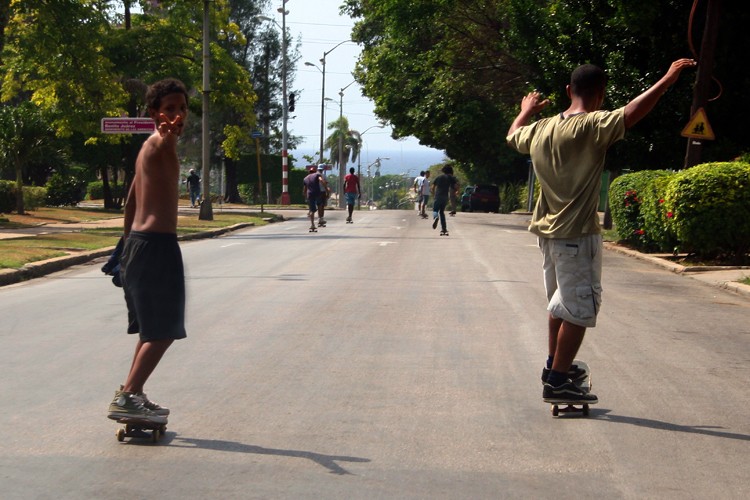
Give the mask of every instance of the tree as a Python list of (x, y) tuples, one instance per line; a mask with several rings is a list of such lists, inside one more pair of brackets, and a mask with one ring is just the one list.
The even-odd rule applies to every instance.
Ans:
[[(363, 46), (356, 75), (366, 95), (374, 100), (376, 115), (391, 122), (395, 137), (414, 135), (421, 143), (447, 151), (474, 182), (502, 182), (525, 176), (525, 159), (505, 147), (505, 134), (518, 109), (522, 95), (536, 88), (554, 100), (547, 113), (561, 112), (568, 103), (564, 91), (572, 68), (586, 62), (601, 65), (610, 76), (606, 108), (621, 106), (659, 78), (673, 60), (689, 55), (687, 42), (689, 10), (684, 1), (614, 0), (474, 0), (470, 2), (418, 0), (347, 0), (342, 10), (357, 20), (351, 37)], [(712, 123), (723, 130), (722, 138), (704, 149), (704, 159), (730, 158), (748, 149), (748, 138), (733, 122), (750, 111), (750, 102), (741, 95), (750, 80), (750, 69), (736, 63), (736, 54), (750, 48), (750, 39), (743, 34), (750, 19), (750, 10), (726, 7), (722, 15), (716, 73), (723, 86), (724, 97), (712, 105)], [(691, 88), (690, 79), (683, 79), (664, 97), (655, 111), (628, 134), (628, 139), (618, 144), (608, 160), (610, 168), (680, 168), (685, 142), (678, 132), (688, 119)], [(702, 28), (700, 11), (693, 29), (696, 47)]]
[[(333, 132), (326, 139), (324, 145), (330, 152), (332, 162), (338, 168), (340, 168), (340, 162), (343, 157), (345, 167), (350, 161), (355, 162), (359, 153), (359, 139), (350, 131), (348, 119), (343, 116), (329, 123), (327, 128)], [(340, 153), (343, 146), (343, 156)]]
[(56, 142), (54, 131), (44, 118), (39, 109), (31, 103), (25, 102), (17, 106), (0, 106), (0, 163), (11, 166), (15, 169), (16, 187), (16, 210), (18, 214), (25, 214), (23, 195), (23, 179), (24, 169), (29, 165), (35, 162), (54, 162), (63, 155)]

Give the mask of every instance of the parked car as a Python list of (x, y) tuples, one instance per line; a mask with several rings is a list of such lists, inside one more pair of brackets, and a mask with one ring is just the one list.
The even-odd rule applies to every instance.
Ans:
[[(500, 207), (499, 187), (496, 185), (477, 185), (471, 187), (471, 192), (467, 193), (468, 189), (467, 187), (462, 198), (462, 210), (473, 212), (488, 212), (499, 213)], [(464, 203), (464, 197), (468, 198)]]

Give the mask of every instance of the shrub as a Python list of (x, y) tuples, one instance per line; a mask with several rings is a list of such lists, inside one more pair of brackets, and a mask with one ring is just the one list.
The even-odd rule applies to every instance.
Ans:
[(698, 255), (705, 258), (730, 257), (740, 261), (750, 249), (750, 164), (739, 162), (725, 162), (702, 164), (675, 174), (668, 184), (664, 199), (664, 209), (671, 214), (667, 224), (680, 241), (681, 249)]
[(82, 181), (72, 176), (68, 176), (58, 173), (54, 173), (47, 182), (47, 199), (46, 201), (48, 206), (74, 206), (83, 200), (84, 195), (85, 181)]
[(44, 206), (46, 202), (47, 190), (45, 187), (32, 186), (28, 187), (24, 186), (23, 190), (24, 202), (24, 209), (31, 210)]
[(256, 197), (257, 188), (252, 184), (238, 184), (238, 191), (243, 203), (249, 205), (254, 204)]
[(613, 180), (609, 189), (609, 200), (612, 216), (618, 236), (621, 240), (632, 244), (640, 248), (647, 247), (649, 242), (645, 235), (644, 222), (641, 214), (642, 192), (654, 179), (670, 175), (670, 172), (663, 170), (647, 170), (622, 175)]
[(506, 183), (500, 186), (500, 213), (511, 213), (520, 207), (519, 199), (519, 194), (522, 188), (521, 184)]
[(0, 213), (9, 213), (13, 211), (16, 206), (15, 189), (16, 183), (13, 181), (0, 180)]
[[(86, 198), (92, 200), (100, 200), (104, 198), (103, 187), (103, 181), (99, 180), (98, 181), (88, 182), (86, 189)], [(124, 184), (121, 183), (117, 184), (109, 183), (110, 190), (114, 198), (124, 198), (126, 194)]]

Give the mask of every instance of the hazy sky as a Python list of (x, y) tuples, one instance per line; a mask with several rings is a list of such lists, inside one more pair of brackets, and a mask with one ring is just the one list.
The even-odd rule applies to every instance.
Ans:
[[(338, 14), (342, 0), (288, 0), (285, 7), (289, 13), (286, 17), (287, 26), (293, 39), (299, 39), (301, 58), (296, 68), (296, 77), (293, 88), (298, 91), (296, 109), (288, 123), (289, 132), (306, 140), (294, 154), (299, 157), (303, 154), (311, 154), (319, 149), (320, 132), (322, 75), (318, 69), (304, 65), (305, 61), (313, 63), (322, 69), (320, 60), (324, 54), (341, 42), (349, 40), (353, 23), (351, 18)], [(352, 72), (361, 49), (358, 45), (350, 42), (339, 46), (326, 56), (326, 96), (334, 101), (326, 103), (324, 136), (331, 134), (326, 125), (338, 117), (340, 100), (339, 91), (350, 84), (343, 94), (343, 115), (347, 118), (352, 129), (362, 132), (378, 124), (371, 101), (362, 96), (360, 86), (353, 82)], [(440, 153), (420, 145), (415, 137), (397, 141), (390, 138), (390, 128), (372, 128), (363, 135), (363, 162), (368, 159), (368, 151), (374, 151), (398, 158), (401, 153), (416, 151), (433, 152), (437, 163), (442, 158)], [(282, 0), (272, 0), (270, 12), (265, 14), (281, 24), (281, 14), (276, 11), (282, 4)]]

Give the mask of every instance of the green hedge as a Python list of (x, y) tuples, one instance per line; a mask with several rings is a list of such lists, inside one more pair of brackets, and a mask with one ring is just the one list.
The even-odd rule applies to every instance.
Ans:
[(681, 250), (697, 254), (704, 257), (729, 256), (740, 260), (750, 249), (750, 164), (739, 162), (724, 162), (703, 164), (675, 174), (668, 184), (664, 199), (664, 210), (672, 214), (668, 217), (667, 226), (676, 236), (680, 243)]
[(16, 204), (15, 188), (16, 184), (14, 181), (0, 180), (0, 213), (9, 213), (15, 210)]
[[(86, 189), (86, 198), (92, 200), (100, 200), (104, 198), (103, 187), (103, 181), (99, 180), (97, 181), (89, 182)], [(124, 184), (121, 183), (117, 184), (109, 183), (110, 189), (114, 198), (124, 198), (126, 194)]]
[[(12, 181), (0, 180), (0, 213), (9, 213), (15, 211), (16, 207), (16, 182)], [(42, 187), (33, 187), (23, 186), (24, 205), (24, 209), (28, 210), (32, 210), (45, 205), (46, 195), (46, 188)]]

